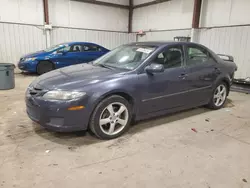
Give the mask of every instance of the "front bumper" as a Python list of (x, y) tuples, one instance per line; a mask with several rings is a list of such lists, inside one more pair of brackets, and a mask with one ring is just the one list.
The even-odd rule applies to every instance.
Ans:
[(37, 98), (30, 95), (27, 95), (25, 100), (26, 102), (26, 110), (28, 115), (31, 120), (35, 122), (48, 129), (59, 132), (69, 132), (85, 130), (88, 128), (88, 124), (90, 113), (88, 113), (88, 109), (86, 108), (79, 110), (73, 111), (69, 111), (68, 108), (73, 106), (77, 106), (80, 105), (80, 101), (47, 101), (41, 98), (42, 97), (37, 97)]
[(37, 61), (25, 62), (22, 61), (18, 62), (18, 68), (23, 71), (32, 72), (36, 72), (36, 66), (38, 62)]

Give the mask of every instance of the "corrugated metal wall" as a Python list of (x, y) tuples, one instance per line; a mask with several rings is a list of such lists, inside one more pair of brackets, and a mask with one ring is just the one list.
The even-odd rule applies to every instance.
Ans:
[(149, 41), (166, 40), (173, 40), (175, 36), (190, 36), (190, 31), (192, 30), (187, 29), (185, 30), (175, 30), (163, 31), (147, 32), (145, 33), (147, 34), (142, 37), (138, 37), (138, 41)]
[[(0, 62), (5, 62), (17, 64), (18, 61), (22, 55), (44, 49), (46, 48), (46, 43), (45, 34), (42, 26), (37, 25), (16, 24), (10, 23), (0, 23)], [(98, 31), (77, 29), (61, 28), (54, 28), (51, 35), (52, 45), (64, 42), (75, 41), (83, 41), (94, 42), (104, 46), (108, 48), (108, 49), (112, 49), (120, 45), (127, 43), (136, 41), (136, 34), (131, 34), (119, 32)]]
[(245, 78), (250, 77), (250, 26), (246, 26), (242, 27), (243, 26), (239, 27), (228, 27), (220, 28), (204, 29), (200, 29), (199, 31), (198, 38), (198, 42), (205, 45), (213, 50), (213, 51), (217, 53), (228, 54), (234, 56), (236, 64), (238, 65), (238, 70), (236, 73), (235, 77), (238, 78)]
[(52, 44), (56, 44), (64, 42), (75, 41), (81, 41), (92, 42), (100, 44), (109, 49), (112, 49), (120, 45), (125, 44), (131, 42), (135, 42), (136, 40), (136, 36), (135, 34), (131, 34), (119, 32), (104, 31), (86, 30), (82, 29), (62, 28), (56, 27), (58, 28), (53, 29), (52, 34)]
[[(136, 32), (142, 30), (147, 31), (166, 30), (170, 30), (187, 29), (191, 28), (192, 21), (193, 9), (194, 0), (173, 0), (171, 1), (164, 2), (157, 4), (153, 5), (134, 9), (133, 16), (133, 31)], [(139, 2), (145, 2), (145, 0), (141, 1)]]
[[(67, 0), (51, 0), (49, 3), (50, 22), (54, 28), (51, 32), (51, 45), (69, 41), (88, 41), (97, 43), (111, 49), (125, 43), (131, 42), (136, 40), (135, 34), (127, 34), (128, 16), (128, 10), (111, 7), (102, 6)], [(42, 0), (23, 1), (17, 0), (9, 1), (5, 0), (4, 6), (0, 6), (0, 62), (8, 62), (16, 64), (21, 56), (30, 53), (46, 48), (46, 37), (43, 28), (44, 17), (43, 12), (43, 5)], [(106, 2), (114, 2), (127, 5), (129, 1), (125, 0), (102, 0)], [(91, 29), (93, 30), (86, 30), (86, 28)], [(111, 32), (108, 30), (115, 31), (117, 32)]]
[(50, 21), (53, 26), (63, 27), (76, 28), (86, 29), (115, 31), (124, 32), (128, 32), (128, 19), (129, 11), (126, 9), (117, 8), (113, 7), (103, 6), (91, 4), (78, 1), (66, 0), (49, 0), (49, 9)]
[(0, 62), (17, 63), (17, 62), (22, 55), (39, 50), (44, 49), (46, 45), (45, 44), (45, 37), (44, 32), (42, 28), (42, 26), (28, 25), (22, 24), (4, 23), (0, 23)]
[(200, 26), (202, 27), (206, 27), (227, 26), (232, 26), (237, 25), (250, 24), (250, 13), (249, 9), (250, 5), (250, 1), (248, 0), (203, 0), (202, 3), (202, 12), (200, 22)]

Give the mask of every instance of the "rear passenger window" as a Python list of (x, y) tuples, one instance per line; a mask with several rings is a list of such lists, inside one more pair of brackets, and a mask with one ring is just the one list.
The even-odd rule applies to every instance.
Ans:
[(205, 62), (209, 60), (210, 58), (208, 52), (204, 49), (196, 47), (187, 47), (187, 66), (191, 66), (196, 64), (200, 64)]
[(102, 50), (99, 46), (93, 45), (89, 45), (85, 44), (87, 45), (83, 45), (83, 51), (86, 52), (95, 52), (102, 51)]

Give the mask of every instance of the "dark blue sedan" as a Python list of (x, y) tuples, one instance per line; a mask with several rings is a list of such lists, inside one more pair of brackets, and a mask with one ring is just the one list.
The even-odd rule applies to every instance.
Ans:
[(125, 132), (129, 128), (132, 118), (139, 120), (199, 106), (206, 105), (213, 109), (220, 109), (224, 104), (229, 93), (234, 73), (237, 68), (234, 62), (222, 60), (219, 56), (207, 48), (201, 45), (193, 43), (175, 42), (141, 42), (125, 45), (117, 48), (91, 63), (72, 66), (56, 70), (45, 74), (37, 78), (28, 88), (26, 94), (26, 103), (28, 116), (34, 121), (46, 128), (58, 131), (69, 131), (90, 130), (98, 137), (102, 139), (110, 139), (118, 137)]
[(94, 60), (98, 58), (108, 52), (109, 50), (99, 45), (93, 43), (81, 42), (71, 42), (57, 45), (47, 49), (23, 56), (18, 63), (19, 70), (41, 74), (48, 72), (55, 69), (71, 65), (89, 62)]

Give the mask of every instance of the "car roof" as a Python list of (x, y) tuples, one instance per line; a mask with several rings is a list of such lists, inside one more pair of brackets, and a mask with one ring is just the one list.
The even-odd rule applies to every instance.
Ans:
[(65, 42), (67, 43), (63, 43), (66, 44), (70, 45), (75, 44), (93, 44), (101, 46), (99, 44), (88, 42)]
[(157, 47), (170, 45), (179, 44), (193, 44), (197, 45), (197, 43), (189, 42), (185, 42), (179, 41), (181, 42), (177, 41), (148, 41), (144, 42), (138, 42), (130, 43), (130, 45), (140, 45), (144, 46), (142, 45), (149, 46), (155, 46)]

